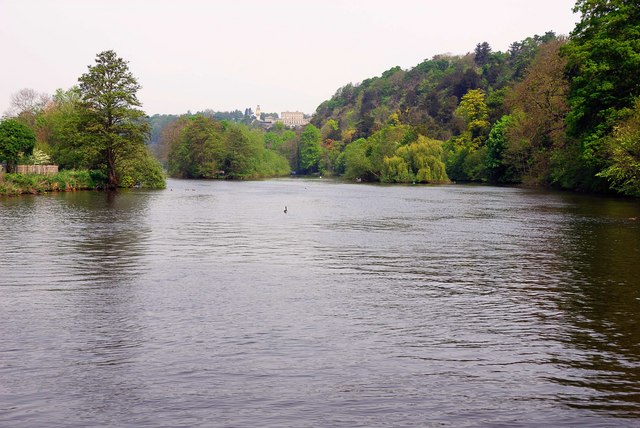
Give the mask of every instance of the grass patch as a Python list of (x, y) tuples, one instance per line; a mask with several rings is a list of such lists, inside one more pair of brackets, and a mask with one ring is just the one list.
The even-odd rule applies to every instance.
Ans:
[(9, 173), (0, 175), (0, 195), (9, 196), (24, 194), (35, 194), (60, 191), (71, 191), (93, 189), (97, 187), (100, 183), (96, 182), (90, 171), (84, 170), (66, 170), (53, 175), (21, 174)]

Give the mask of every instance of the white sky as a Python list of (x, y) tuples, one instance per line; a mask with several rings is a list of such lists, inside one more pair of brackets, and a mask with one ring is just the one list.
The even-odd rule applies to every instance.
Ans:
[(571, 12), (575, 0), (361, 0), (234, 0), (0, 0), (0, 114), (8, 109), (11, 95), (24, 87), (51, 94), (58, 88), (69, 89), (94, 61), (96, 53), (110, 49), (129, 62), (130, 69), (143, 88), (138, 95), (147, 114), (193, 112), (209, 108), (222, 111), (259, 106), (266, 112), (297, 110), (312, 114), (321, 102), (331, 97), (339, 87), (375, 76), (396, 65), (407, 69), (434, 55), (443, 53), (462, 54), (472, 51), (477, 43), (487, 41), (495, 51), (506, 51), (510, 43), (551, 30), (559, 34), (569, 34), (579, 17)]

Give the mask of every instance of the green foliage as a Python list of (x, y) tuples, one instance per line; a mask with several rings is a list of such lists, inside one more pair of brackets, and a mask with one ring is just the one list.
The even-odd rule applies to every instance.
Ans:
[(261, 156), (257, 161), (256, 166), (256, 178), (263, 177), (276, 177), (289, 175), (291, 170), (287, 159), (272, 150), (264, 149), (266, 150), (260, 150)]
[(488, 173), (486, 162), (487, 149), (484, 145), (490, 128), (488, 108), (484, 91), (476, 88), (467, 92), (462, 98), (456, 112), (466, 126), (466, 130), (458, 136), (450, 139), (445, 146), (446, 169), (448, 176), (455, 180), (462, 181), (486, 181)]
[(631, 108), (636, 97), (640, 96), (640, 84), (637, 77), (640, 73), (640, 2), (627, 0), (578, 0), (573, 12), (579, 12), (581, 17), (568, 44), (564, 47), (563, 52), (568, 61), (567, 72), (571, 82), (568, 101), (571, 108), (568, 118), (570, 136), (581, 142), (582, 158), (590, 165), (600, 169), (605, 163), (606, 152), (604, 145), (608, 135), (620, 118), (624, 109)]
[(161, 166), (151, 153), (148, 147), (144, 146), (134, 146), (129, 148), (129, 152), (125, 154), (117, 165), (116, 172), (119, 179), (119, 186), (126, 188), (137, 187), (157, 189), (162, 189), (166, 187), (165, 175)]
[(477, 146), (481, 144), (490, 126), (488, 110), (486, 102), (486, 97), (484, 91), (477, 89), (468, 91), (463, 97), (455, 113), (462, 118), (466, 124), (471, 142)]
[(323, 143), (320, 164), (320, 172), (324, 175), (334, 175), (339, 174), (339, 165), (338, 160), (343, 148), (343, 143), (338, 140), (326, 139)]
[(464, 158), (462, 169), (467, 180), (477, 182), (482, 182), (487, 181), (487, 173), (486, 165), (487, 149), (485, 145), (469, 152)]
[(310, 123), (305, 128), (300, 137), (300, 168), (302, 173), (311, 173), (318, 172), (319, 168), (322, 151), (321, 140), (321, 134), (319, 129)]
[(51, 108), (47, 109), (40, 119), (47, 131), (47, 135), (43, 142), (51, 156), (52, 162), (59, 165), (60, 169), (75, 169), (90, 168), (95, 164), (93, 160), (99, 158), (95, 146), (84, 143), (88, 136), (81, 131), (86, 117), (86, 110), (82, 104), (80, 91), (78, 87), (73, 87), (66, 91), (60, 89), (56, 91)]
[[(287, 160), (275, 151), (265, 147), (265, 135), (261, 130), (251, 129), (240, 123), (220, 122), (201, 115), (178, 119), (173, 137), (166, 142), (169, 146), (167, 166), (169, 176), (185, 178), (218, 178), (247, 179), (286, 175), (290, 172)], [(270, 137), (271, 144), (283, 144), (277, 135)]]
[(342, 172), (348, 179), (361, 179), (367, 181), (398, 182), (398, 183), (419, 182), (439, 183), (449, 181), (445, 170), (443, 144), (439, 141), (417, 134), (410, 126), (389, 124), (366, 139), (359, 139), (347, 145), (336, 161), (337, 172)]
[(488, 63), (490, 58), (491, 50), (489, 43), (485, 42), (481, 43), (478, 43), (474, 51), (474, 60), (477, 65), (482, 66)]
[(338, 122), (334, 119), (330, 119), (321, 127), (321, 137), (322, 141), (326, 141), (327, 139), (336, 140), (340, 140), (341, 136), (340, 128)]
[(95, 181), (91, 173), (86, 170), (75, 171), (71, 170), (66, 170), (54, 175), (18, 174), (5, 174), (0, 181), (0, 195), (9, 196), (23, 194), (35, 194), (56, 191), (69, 191), (93, 189), (101, 185), (101, 183)]
[(381, 181), (386, 182), (393, 182), (406, 183), (411, 182), (434, 183), (443, 183), (449, 181), (443, 160), (444, 154), (442, 142), (419, 135), (415, 142), (406, 145), (402, 145), (396, 149), (393, 156), (384, 158), (381, 177)]
[(425, 124), (429, 124), (429, 135), (438, 138), (449, 138), (456, 127), (456, 120), (452, 114), (458, 104), (459, 98), (469, 90), (477, 88), (480, 83), (480, 71), (471, 56), (456, 57), (452, 56), (437, 56), (420, 64), (408, 71), (395, 67), (385, 72), (379, 77), (367, 79), (358, 85), (348, 85), (338, 90), (332, 99), (320, 104), (312, 120), (313, 124), (322, 129), (329, 120), (334, 120), (340, 128), (331, 139), (339, 135), (346, 145), (352, 140), (344, 137), (345, 133), (350, 133), (352, 138), (368, 137), (390, 123), (390, 116), (397, 115), (397, 119), (392, 119), (391, 123), (396, 124), (401, 123), (418, 128), (423, 135), (427, 130)]
[(259, 177), (258, 170), (261, 157), (262, 143), (258, 135), (252, 132), (245, 126), (229, 126), (225, 129), (221, 155), (222, 163), (222, 167), (227, 177), (236, 179), (255, 178)]
[(607, 154), (607, 162), (608, 166), (602, 171), (598, 175), (609, 180), (613, 189), (625, 195), (640, 197), (640, 99), (638, 99), (635, 104), (633, 109), (628, 112), (628, 116), (615, 127), (613, 132), (607, 139), (605, 145), (605, 150)]
[(382, 182), (393, 182), (406, 183), (414, 181), (414, 176), (410, 171), (406, 161), (400, 156), (384, 157), (381, 179)]
[[(557, 51), (566, 40), (550, 32), (512, 43), (507, 52), (494, 52), (488, 43), (479, 43), (473, 53), (462, 56), (437, 55), (408, 70), (395, 67), (375, 77), (339, 89), (332, 98), (319, 106), (312, 121), (322, 132), (323, 150), (329, 151), (325, 141), (331, 138), (331, 147), (344, 147), (344, 152), (336, 157), (335, 171), (356, 178), (389, 181), (395, 181), (407, 171), (402, 181), (412, 174), (418, 179), (418, 170), (414, 170), (409, 161), (396, 159), (398, 147), (411, 144), (420, 135), (442, 141), (447, 175), (456, 180), (507, 182), (525, 181), (532, 184), (559, 184), (558, 176), (567, 182), (563, 172), (554, 170), (572, 164), (571, 171), (577, 172), (579, 164), (567, 158), (574, 151), (568, 149), (565, 137), (564, 119), (567, 111), (566, 101), (567, 87), (563, 74), (564, 63)], [(485, 145), (492, 126), (502, 118), (514, 114), (519, 117), (508, 128), (508, 133), (496, 130), (490, 146)], [(408, 127), (414, 135), (408, 141), (385, 136), (394, 127)], [(363, 138), (365, 142), (352, 146), (353, 138)], [(419, 180), (429, 176), (425, 168)]]
[(535, 35), (533, 37), (529, 37), (521, 41), (512, 43), (508, 51), (509, 57), (508, 61), (513, 74), (512, 75), (513, 80), (518, 81), (524, 77), (529, 66), (537, 54), (539, 47), (557, 38), (554, 32), (546, 32), (543, 36)]
[[(264, 139), (266, 147), (273, 150), (280, 151), (284, 149), (288, 143), (293, 142), (296, 138), (296, 133), (292, 130), (285, 127), (283, 123), (277, 122), (271, 129), (265, 133)], [(282, 153), (283, 155), (286, 153)]]
[(148, 144), (150, 149), (158, 159), (166, 161), (166, 157), (162, 151), (161, 146), (162, 138), (162, 134), (166, 127), (177, 120), (180, 116), (171, 114), (154, 114), (153, 116), (145, 118), (146, 121), (149, 127), (149, 135)]
[(340, 170), (344, 170), (344, 176), (349, 179), (361, 179), (367, 181), (377, 180), (378, 176), (374, 170), (370, 159), (367, 155), (367, 152), (370, 152), (370, 145), (368, 141), (362, 138), (349, 144), (341, 154), (338, 160), (340, 166)]
[(0, 162), (5, 161), (10, 171), (17, 163), (21, 156), (27, 156), (31, 154), (35, 146), (36, 138), (34, 132), (29, 127), (14, 119), (5, 119), (0, 122)]
[(212, 119), (199, 115), (181, 119), (176, 132), (172, 140), (166, 142), (170, 145), (167, 163), (167, 169), (170, 176), (186, 178), (213, 178), (223, 173), (220, 153), (222, 149), (222, 125)]
[(367, 140), (369, 144), (367, 154), (370, 159), (373, 170), (378, 178), (383, 170), (384, 158), (393, 156), (399, 146), (413, 142), (418, 137), (413, 129), (406, 125), (398, 125), (388, 124), (381, 129), (370, 136)]
[(264, 134), (265, 147), (276, 152), (287, 160), (292, 170), (298, 170), (300, 154), (299, 152), (298, 137), (295, 131), (292, 130), (285, 127), (283, 123), (276, 123), (271, 129)]
[(470, 143), (467, 138), (461, 137), (449, 139), (444, 145), (445, 153), (446, 153), (445, 162), (447, 175), (453, 180), (458, 181), (468, 181), (470, 178), (465, 167), (465, 160), (473, 150)]
[[(83, 146), (87, 147), (88, 160), (93, 167), (104, 170), (107, 176), (107, 187), (112, 189), (121, 185), (131, 185), (131, 180), (121, 183), (119, 172), (139, 167), (150, 167), (153, 171), (128, 172), (128, 177), (154, 176), (159, 167), (152, 162), (143, 149), (148, 137), (149, 125), (145, 120), (144, 112), (137, 108), (141, 105), (136, 96), (140, 86), (128, 67), (127, 62), (117, 56), (114, 51), (104, 51), (97, 55), (95, 65), (89, 66), (88, 71), (79, 78), (83, 106), (85, 110), (80, 130), (84, 137)], [(130, 159), (131, 156), (140, 156), (140, 159)], [(124, 161), (128, 165), (119, 165)]]
[(507, 147), (507, 139), (506, 132), (512, 121), (511, 115), (504, 115), (499, 121), (495, 123), (490, 132), (486, 142), (486, 146), (487, 150), (485, 163), (489, 180), (493, 182), (507, 182), (514, 181), (514, 178), (506, 174), (507, 167), (504, 158)]

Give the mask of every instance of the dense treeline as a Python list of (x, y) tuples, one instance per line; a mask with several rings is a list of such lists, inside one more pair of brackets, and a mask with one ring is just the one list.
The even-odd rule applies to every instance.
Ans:
[[(337, 173), (344, 173), (351, 178), (397, 182), (440, 182), (448, 179), (482, 181), (540, 183), (544, 181), (541, 160), (535, 165), (535, 140), (524, 147), (516, 133), (529, 129), (543, 132), (544, 127), (551, 129), (555, 124), (528, 123), (532, 120), (540, 120), (531, 109), (539, 108), (542, 103), (529, 99), (537, 94), (528, 92), (535, 78), (545, 83), (548, 77), (557, 78), (561, 83), (558, 88), (549, 83), (562, 99), (565, 94), (562, 61), (555, 61), (556, 69), (548, 70), (550, 57), (557, 60), (559, 48), (566, 41), (550, 32), (542, 36), (536, 36), (512, 44), (508, 52), (493, 52), (487, 42), (478, 44), (474, 53), (461, 56), (436, 56), (407, 71), (395, 67), (374, 78), (368, 79), (357, 85), (350, 84), (338, 90), (332, 98), (319, 106), (312, 122), (323, 129), (331, 128), (330, 144), (345, 147), (337, 165), (326, 165)], [(399, 149), (403, 153), (429, 140), (432, 159), (437, 159), (437, 172), (443, 164), (446, 170), (436, 175), (418, 174), (419, 168), (410, 168), (412, 161), (395, 153)], [(556, 105), (555, 94), (548, 92), (551, 108), (563, 108)]]
[[(460, 56), (438, 55), (406, 71), (396, 66), (378, 76), (340, 88), (333, 97), (318, 107), (311, 124), (303, 130), (288, 130), (280, 126), (262, 134), (264, 148), (276, 152), (288, 160), (290, 170), (303, 174), (331, 174), (362, 181), (439, 183), (451, 180), (536, 185), (595, 191), (617, 191), (624, 194), (640, 196), (640, 89), (637, 77), (640, 73), (640, 5), (628, 0), (580, 0), (574, 10), (581, 13), (581, 20), (568, 38), (551, 32), (512, 43), (507, 52), (495, 52), (487, 42), (479, 43), (472, 53)], [(190, 156), (196, 166), (176, 170), (178, 151), (169, 152), (164, 144), (170, 173), (181, 176), (216, 176), (215, 171), (225, 171), (223, 157)], [(237, 115), (236, 119), (250, 125), (246, 119), (251, 112), (246, 110), (244, 116)], [(255, 163), (251, 170), (246, 176), (257, 175)], [(253, 130), (257, 142), (261, 131)], [(214, 153), (215, 145), (205, 153)]]
[[(150, 129), (148, 143), (149, 147), (156, 157), (166, 162), (166, 148), (161, 144), (162, 140), (162, 133), (165, 128), (184, 116), (190, 117), (197, 115), (220, 121), (240, 123), (247, 125), (252, 125), (255, 116), (250, 108), (246, 108), (243, 112), (237, 109), (232, 111), (215, 111), (211, 109), (207, 109), (203, 111), (199, 111), (194, 114), (189, 111), (185, 115), (167, 114), (155, 114), (146, 119)], [(272, 116), (278, 117), (277, 113), (271, 113)], [(262, 112), (261, 116), (266, 115)]]
[(450, 181), (446, 175), (442, 142), (417, 134), (413, 128), (392, 120), (381, 129), (367, 139), (361, 138), (344, 147), (341, 142), (330, 138), (336, 132), (331, 124), (320, 129), (311, 124), (303, 128), (290, 129), (279, 123), (266, 131), (257, 126), (216, 120), (201, 114), (181, 116), (163, 128), (158, 145), (158, 153), (170, 176), (185, 178), (225, 178), (238, 179), (280, 176), (290, 174), (343, 175), (349, 178), (368, 181), (440, 183)]
[(80, 170), (74, 175), (91, 176), (84, 182), (108, 189), (136, 186), (158, 188), (165, 187), (165, 179), (162, 167), (147, 147), (149, 127), (136, 95), (140, 87), (128, 68), (127, 63), (110, 50), (97, 54), (95, 64), (89, 66), (88, 71), (80, 76), (77, 85), (65, 91), (60, 89), (51, 97), (26, 88), (13, 95), (9, 117), (0, 122), (0, 162), (5, 161), (9, 170), (17, 163), (36, 164), (56, 163), (61, 170)]
[[(340, 88), (333, 97), (320, 105), (312, 122), (321, 132), (321, 169), (355, 178), (393, 182), (463, 180), (540, 185), (592, 191), (614, 190), (624, 194), (640, 196), (640, 60), (640, 3), (628, 0), (579, 0), (574, 8), (582, 18), (568, 39), (550, 32), (513, 43), (507, 52), (494, 52), (488, 43), (479, 43), (473, 53), (461, 56), (438, 55), (407, 71), (395, 67), (376, 77)], [(440, 174), (442, 162), (447, 172)], [(423, 154), (416, 159), (415, 152)]]
[(252, 129), (243, 124), (225, 121), (218, 121), (204, 115), (198, 114), (191, 116), (182, 116), (164, 128), (161, 138), (161, 152), (166, 161), (167, 171), (172, 177), (191, 178), (224, 178), (239, 179), (269, 177), (287, 175), (291, 172), (287, 159), (265, 145), (264, 133), (258, 129)]
[[(512, 43), (506, 52), (493, 51), (488, 42), (478, 43), (473, 52), (461, 56), (437, 55), (406, 71), (396, 66), (376, 77), (340, 88), (333, 97), (319, 105), (310, 125), (294, 131), (278, 124), (266, 132), (258, 127), (250, 108), (225, 112), (206, 110), (195, 114), (142, 116), (135, 93), (139, 87), (119, 58), (105, 58), (79, 79), (80, 86), (57, 92), (52, 99), (26, 90), (13, 99), (15, 121), (0, 127), (0, 158), (12, 165), (20, 155), (32, 162), (50, 158), (64, 169), (83, 168), (101, 172), (108, 187), (134, 185), (162, 186), (164, 182), (159, 164), (150, 154), (145, 140), (172, 176), (196, 178), (251, 178), (276, 176), (288, 173), (338, 175), (361, 181), (442, 183), (450, 180), (526, 184), (592, 191), (612, 191), (640, 197), (640, 72), (640, 2), (628, 0), (577, 0), (574, 10), (582, 17), (568, 38), (549, 32)], [(108, 66), (119, 72), (118, 103), (105, 104), (110, 98), (96, 92)], [(28, 140), (3, 138), (7, 132)], [(104, 121), (113, 114), (119, 119), (114, 122)]]

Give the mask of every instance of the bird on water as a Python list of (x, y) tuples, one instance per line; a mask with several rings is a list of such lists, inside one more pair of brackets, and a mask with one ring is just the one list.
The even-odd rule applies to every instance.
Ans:
[(284, 211), (285, 215), (286, 214), (288, 210), (287, 211), (287, 206), (285, 206)]

